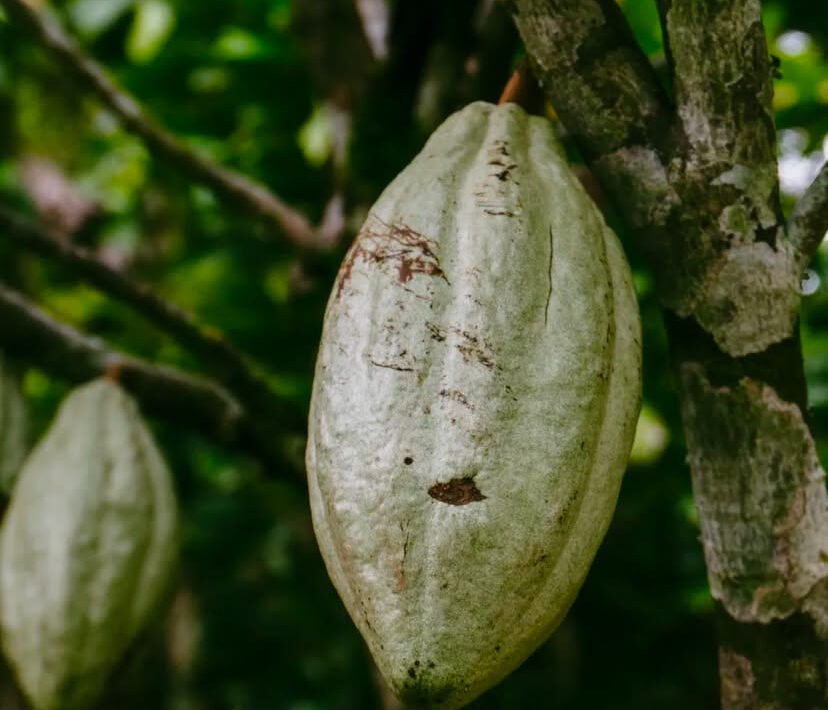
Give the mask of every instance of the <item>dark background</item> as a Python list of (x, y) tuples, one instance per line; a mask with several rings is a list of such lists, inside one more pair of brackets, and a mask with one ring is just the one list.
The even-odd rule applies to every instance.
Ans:
[[(317, 222), (334, 190), (345, 194), (349, 227), (334, 254), (309, 258), (194, 185), (129, 134), (21, 31), (0, 18), (0, 198), (42, 219), (115, 266), (153, 284), (160, 293), (217, 329), (267, 367), (275, 390), (306, 409), (324, 305), (339, 262), (369, 205), (447, 114), (474, 99), (496, 100), (522, 49), (502, 7), (483, 0), (392, 0), (387, 58), (374, 59), (351, 0), (72, 0), (53, 4), (73, 35), (168, 127), (218, 161), (253, 175)], [(168, 611), (129, 654), (113, 681), (106, 707), (190, 710), (346, 710), (381, 707), (379, 685), (362, 642), (329, 582), (314, 541), (304, 487), (295, 472), (264, 470), (256, 460), (215, 446), (183, 428), (152, 422), (176, 477), (184, 525), (180, 571)], [(601, 204), (628, 249), (642, 310), (644, 331), (644, 409), (615, 519), (580, 596), (561, 628), (518, 671), (469, 707), (481, 710), (514, 710), (547, 707), (605, 710), (718, 707), (714, 605), (709, 595), (666, 344), (652, 281), (612, 213), (612, 205)], [(764, 3), (769, 48), (781, 61), (775, 96), (784, 205), (788, 210), (828, 150), (828, 74), (825, 56), (828, 4), (801, 0)], [(0, 233), (0, 278), (23, 290), (53, 315), (145, 358), (199, 372), (204, 365), (135, 314), (62, 269), (16, 251)], [(828, 449), (828, 252), (823, 244), (806, 285), (802, 331), (810, 391), (810, 411), (824, 462)], [(68, 385), (32, 368), (24, 378), (37, 436), (46, 427)], [(621, 2), (646, 53), (663, 74), (666, 69), (654, 2), (643, 0)], [(7, 679), (0, 710), (22, 707)], [(351, 135), (338, 133), (333, 115), (351, 116)], [(50, 204), (49, 186), (59, 183), (65, 192)], [(336, 160), (337, 140), (348, 148)]]

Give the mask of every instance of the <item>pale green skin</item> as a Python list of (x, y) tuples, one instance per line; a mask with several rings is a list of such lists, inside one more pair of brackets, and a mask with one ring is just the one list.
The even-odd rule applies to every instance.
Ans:
[(0, 532), (0, 630), (3, 649), (35, 710), (81, 710), (95, 704), (111, 671), (151, 615), (168, 586), (176, 555), (177, 512), (170, 474), (133, 401), (116, 384), (99, 379), (74, 391), (62, 404), (54, 423), (25, 463)]
[(0, 352), (0, 489), (8, 495), (22, 466), (27, 451), (28, 433), (28, 412), (21, 390), (18, 373), (12, 369), (4, 356)]
[[(609, 524), (632, 441), (640, 400), (640, 322), (630, 274), (619, 242), (572, 173), (548, 120), (527, 116), (518, 106), (475, 103), (449, 118), (432, 136), (423, 150), (381, 195), (344, 263), (328, 305), (314, 383), (307, 454), (310, 497), (316, 535), (331, 578), (388, 683), (409, 706), (451, 709), (465, 705), (516, 667), (554, 631), (574, 599)], [(484, 499), (457, 506), (434, 499), (428, 492), (435, 483), (470, 477)], [(426, 253), (398, 230), (392, 224), (408, 226), (428, 240)]]

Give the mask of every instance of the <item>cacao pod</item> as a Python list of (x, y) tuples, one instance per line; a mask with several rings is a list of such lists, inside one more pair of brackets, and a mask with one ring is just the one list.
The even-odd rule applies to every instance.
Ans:
[(549, 122), (512, 105), (472, 104), (448, 119), (378, 199), (344, 261), (329, 300), (315, 374), (306, 458), (314, 529), (331, 578), (387, 681), (407, 705), (450, 709), (464, 705), (516, 667), (556, 628), (576, 595), (611, 519), (633, 437), (640, 399), (640, 322), (629, 269), (618, 241), (570, 169)]
[(0, 533), (0, 623), (3, 647), (23, 689), (36, 710), (81, 710), (96, 702), (113, 667), (147, 621), (165, 590), (176, 558), (177, 509), (169, 472), (133, 400), (117, 385), (103, 378), (76, 389), (62, 404), (51, 427), (24, 464)]
[(6, 494), (10, 493), (27, 453), (28, 429), (28, 416), (26, 404), (21, 391), (19, 373), (0, 352), (0, 491)]

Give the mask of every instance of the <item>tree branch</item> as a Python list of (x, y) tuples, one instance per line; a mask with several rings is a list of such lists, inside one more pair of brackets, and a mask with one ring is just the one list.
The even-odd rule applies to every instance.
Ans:
[[(771, 107), (772, 91), (772, 75), (760, 13), (760, 4), (754, 0), (736, 0), (724, 3), (710, 1), (658, 0), (662, 28), (673, 71), (674, 94), (684, 134), (692, 147), (691, 156), (700, 165), (712, 164), (749, 166), (753, 170), (766, 169), (775, 174), (775, 154), (776, 138)], [(762, 201), (769, 202), (766, 193)]]
[(670, 159), (676, 152), (673, 110), (653, 70), (634, 38), (630, 28), (615, 0), (509, 0), (512, 14), (530, 57), (536, 77), (561, 120), (578, 145), (594, 173), (631, 228), (640, 250), (652, 263), (663, 305), (686, 314), (692, 309), (686, 305), (705, 282), (707, 265), (692, 253), (697, 228), (678, 229), (675, 220), (682, 202), (671, 182)]
[(822, 165), (822, 169), (795, 206), (787, 222), (787, 230), (788, 238), (795, 250), (797, 263), (800, 273), (807, 267), (828, 231), (828, 163)]
[(264, 431), (238, 401), (222, 387), (210, 381), (194, 377), (169, 367), (155, 366), (111, 348), (100, 339), (88, 336), (53, 319), (17, 292), (0, 283), (0, 347), (10, 354), (53, 375), (75, 382), (84, 382), (117, 368), (119, 375), (119, 382), (134, 395), (146, 412), (170, 422), (175, 426), (192, 428), (209, 439), (253, 453), (268, 465), (268, 474), (278, 476), (296, 472), (296, 465), (289, 459), (287, 442), (272, 430)]
[[(674, 74), (678, 110), (675, 116), (647, 92), (646, 69), (641, 68), (618, 9), (613, 0), (511, 0), (517, 23), (550, 100), (619, 208), (658, 280), (678, 382), (684, 426), (711, 588), (732, 624), (720, 634), (723, 709), (734, 710), (817, 707), (825, 697), (825, 677), (811, 670), (824, 667), (828, 634), (828, 562), (821, 553), (828, 523), (824, 477), (805, 415), (806, 389), (796, 322), (800, 303), (792, 250), (782, 244), (767, 57), (758, 0), (660, 0)], [(821, 178), (791, 221), (792, 240), (804, 252), (812, 248), (826, 213)], [(644, 109), (638, 111), (633, 100), (641, 92)]]
[(189, 147), (161, 126), (127, 93), (116, 85), (100, 65), (84, 53), (53, 19), (24, 0), (0, 0), (0, 4), (12, 19), (28, 30), (61, 64), (62, 69), (72, 76), (82, 87), (92, 92), (123, 121), (125, 126), (145, 140), (150, 147), (195, 180), (208, 186), (223, 200), (279, 228), (292, 243), (304, 249), (325, 249), (331, 246), (329, 235), (318, 235), (306, 218), (263, 185), (233, 170), (215, 164)]
[(97, 260), (91, 252), (75, 245), (16, 215), (0, 204), (0, 228), (23, 247), (66, 266), (76, 275), (131, 306), (203, 360), (210, 372), (241, 400), (250, 412), (266, 418), (273, 424), (286, 425), (295, 430), (301, 429), (301, 416), (273, 394), (264, 376), (219, 335), (204, 330), (195, 323), (191, 315), (159, 297), (145, 284), (137, 283)]
[(639, 145), (662, 148), (672, 119), (668, 102), (652, 68), (638, 46), (624, 17), (614, 0), (510, 0), (513, 16), (531, 59), (538, 79), (562, 120), (591, 162), (622, 148)]
[[(790, 252), (780, 248), (781, 216), (778, 206), (778, 181), (772, 145), (773, 126), (768, 113), (770, 75), (760, 74), (767, 63), (758, 2), (714, 3), (710, 0), (662, 2), (676, 73), (681, 116), (673, 112), (615, 0), (511, 0), (514, 16), (546, 94), (622, 215), (656, 276), (661, 304), (682, 317), (693, 317), (727, 355), (738, 357), (757, 352), (792, 335), (800, 300)], [(710, 49), (705, 38), (713, 30), (720, 44), (737, 44), (736, 49)], [(704, 84), (705, 71), (710, 73), (710, 87)], [(702, 93), (698, 100), (689, 95), (697, 89)], [(744, 70), (733, 63), (746, 60)], [(710, 109), (712, 118), (698, 115)]]
[(515, 69), (504, 87), (497, 104), (514, 103), (520, 106), (528, 113), (538, 115), (543, 115), (544, 111), (543, 94), (525, 59)]

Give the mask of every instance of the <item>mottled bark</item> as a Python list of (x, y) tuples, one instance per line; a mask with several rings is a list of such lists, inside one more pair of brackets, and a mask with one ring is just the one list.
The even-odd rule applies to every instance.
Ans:
[(714, 386), (707, 378), (701, 363), (685, 362), (680, 368), (683, 416), (686, 426), (690, 461), (712, 593), (735, 619), (747, 622), (768, 622), (795, 614), (817, 583), (828, 575), (828, 497), (825, 486), (825, 475), (820, 465), (812, 438), (798, 406), (783, 400), (771, 386), (745, 376), (735, 385)]
[(658, 0), (672, 75), (672, 99), (667, 99), (613, 0), (511, 0), (513, 14), (545, 92), (621, 212), (657, 276), (676, 370), (691, 470), (711, 591), (721, 608), (720, 655), (723, 709), (735, 710), (827, 708), (828, 704), (828, 502), (824, 475), (807, 422), (807, 397), (797, 327), (800, 273), (824, 234), (828, 194), (823, 173), (785, 226), (779, 206), (771, 75), (758, 0)]
[[(729, 11), (724, 19), (697, 12), (687, 19), (664, 21), (689, 28), (672, 41), (671, 53), (677, 72), (685, 71), (685, 79), (675, 81), (677, 107), (672, 107), (613, 0), (514, 0), (515, 17), (544, 90), (640, 241), (639, 246), (652, 262), (663, 304), (678, 314), (698, 320), (728, 355), (739, 356), (763, 350), (768, 345), (792, 334), (799, 300), (793, 250), (783, 239), (778, 204), (772, 121), (769, 111), (770, 75), (764, 45), (758, 15)], [(751, 289), (734, 290), (731, 283), (752, 281)], [(705, 113), (713, 103), (728, 118)], [(720, 70), (705, 83), (708, 64)], [(693, 9), (706, 4), (688, 3)]]
[(802, 197), (789, 217), (787, 227), (788, 237), (796, 253), (797, 265), (800, 270), (804, 269), (813, 257), (818, 247), (828, 232), (828, 163), (825, 163), (817, 177)]

